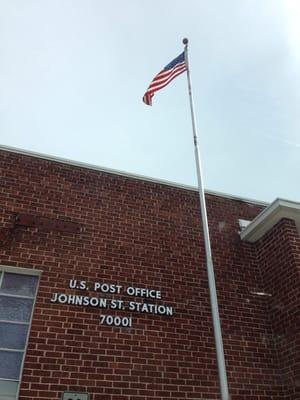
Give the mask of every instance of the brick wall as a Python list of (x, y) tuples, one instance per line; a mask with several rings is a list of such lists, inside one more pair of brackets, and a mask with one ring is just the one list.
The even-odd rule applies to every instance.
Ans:
[(267, 299), (268, 309), (268, 314), (274, 337), (275, 352), (278, 356), (277, 361), (277, 366), (284, 389), (285, 397), (288, 400), (295, 400), (300, 399), (300, 327), (299, 323), (300, 289), (299, 283), (300, 273), (300, 238), (293, 220), (283, 219), (269, 232), (265, 236), (257, 245), (257, 252), (262, 272), (265, 289), (271, 296)]
[[(1, 228), (12, 228), (15, 214), (22, 212), (49, 218), (75, 222), (82, 226), (82, 233), (68, 233), (29, 227), (15, 227), (0, 249), (0, 264), (43, 270), (41, 278), (23, 373), (20, 400), (47, 399), (59, 399), (63, 390), (89, 391), (92, 400), (219, 399), (218, 384), (202, 235), (197, 193), (183, 189), (59, 163), (0, 150), (0, 182)], [(255, 204), (207, 194), (208, 215), (210, 228), (228, 377), (232, 400), (249, 400), (284, 399), (285, 393), (280, 366), (287, 368), (277, 352), (280, 346), (274, 338), (274, 320), (270, 316), (270, 304), (267, 299), (255, 294), (265, 288), (265, 280), (272, 279), (262, 269), (265, 250), (261, 249), (259, 258), (256, 246), (242, 242), (239, 237), (238, 218), (252, 220), (262, 209)], [(82, 290), (68, 288), (69, 279), (87, 280), (89, 288), (94, 281), (161, 290), (162, 300), (151, 301), (175, 307), (175, 316), (154, 315), (123, 310), (101, 310), (97, 308), (51, 303), (53, 293), (82, 294)], [(99, 324), (99, 314), (132, 316), (133, 324), (131, 328), (112, 327)], [(130, 300), (126, 295), (107, 294), (102, 297)], [(95, 292), (87, 289), (84, 294), (94, 296)]]

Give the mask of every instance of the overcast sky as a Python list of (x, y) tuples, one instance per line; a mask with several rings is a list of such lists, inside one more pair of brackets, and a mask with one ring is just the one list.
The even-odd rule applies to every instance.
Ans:
[(203, 166), (204, 184), (207, 189), (259, 200), (271, 201), (278, 197), (300, 201), (300, 126), (299, 113), (300, 89), (300, 0), (151, 0), (0, 0), (0, 144), (48, 154), (105, 167), (196, 186), (196, 177), (186, 77), (184, 73), (153, 97), (153, 107), (144, 106), (141, 99), (152, 78), (168, 63), (183, 51), (182, 39), (188, 36), (190, 43), (190, 60)]

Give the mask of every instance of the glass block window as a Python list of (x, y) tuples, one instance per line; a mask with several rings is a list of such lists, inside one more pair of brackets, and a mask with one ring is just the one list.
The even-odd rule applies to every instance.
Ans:
[(35, 271), (30, 271), (9, 267), (0, 267), (0, 400), (17, 400), (19, 384), (23, 362), (27, 340), (35, 298), (37, 290), (39, 277)]

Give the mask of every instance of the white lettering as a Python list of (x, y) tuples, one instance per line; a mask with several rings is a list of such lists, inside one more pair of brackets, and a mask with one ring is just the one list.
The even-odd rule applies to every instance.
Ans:
[(121, 292), (122, 287), (121, 285), (109, 284), (105, 283), (95, 282), (94, 285), (94, 291), (99, 291), (105, 293), (115, 293), (120, 294)]
[[(108, 306), (108, 300), (103, 298), (91, 297), (86, 296), (70, 295), (56, 293), (55, 292), (50, 300), (50, 301), (54, 303), (56, 302), (58, 303), (65, 304), (65, 303), (69, 304), (89, 306), (103, 308), (107, 308)], [(120, 306), (118, 303), (116, 308), (119, 308)]]
[(58, 293), (54, 293), (51, 299), (50, 298), (50, 302), (56, 302), (57, 300)]
[(117, 309), (121, 310), (123, 307), (123, 305), (124, 301), (120, 300), (111, 300), (110, 308), (113, 309)]
[(58, 302), (63, 304), (68, 302), (68, 296), (64, 294), (59, 294), (58, 297)]
[(86, 281), (80, 281), (79, 288), (79, 289), (84, 290), (86, 289)]
[(127, 327), (132, 327), (132, 318), (130, 317), (123, 317), (107, 315), (101, 315), (100, 318), (100, 324), (104, 325), (115, 326), (120, 327), (118, 326)]
[(129, 310), (132, 311), (144, 313), (156, 314), (163, 315), (173, 316), (174, 312), (173, 307), (169, 306), (152, 304), (135, 302), (131, 301), (130, 303), (129, 301)]
[(77, 280), (73, 280), (73, 279), (69, 281), (69, 288), (74, 289), (75, 289), (77, 284)]
[(127, 294), (131, 296), (142, 297), (144, 297), (156, 299), (161, 299), (161, 292), (153, 289), (142, 288), (128, 287), (126, 291)]

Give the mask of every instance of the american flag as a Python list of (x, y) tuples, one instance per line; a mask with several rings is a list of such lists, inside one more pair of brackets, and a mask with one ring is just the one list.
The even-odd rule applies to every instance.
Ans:
[(182, 73), (187, 70), (185, 60), (185, 56), (184, 52), (183, 52), (166, 66), (165, 66), (163, 70), (156, 75), (149, 86), (143, 97), (144, 103), (148, 105), (152, 105), (152, 98), (155, 92), (161, 89), (171, 82), (173, 79)]

